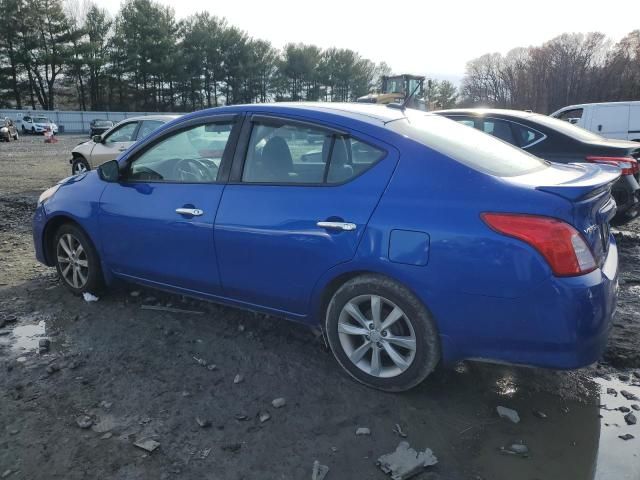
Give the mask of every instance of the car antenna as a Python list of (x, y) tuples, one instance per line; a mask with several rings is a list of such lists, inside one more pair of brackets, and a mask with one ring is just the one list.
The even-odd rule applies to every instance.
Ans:
[(418, 89), (422, 87), (424, 80), (424, 79), (418, 81), (418, 83), (414, 89), (411, 93), (411, 94), (406, 97), (402, 104), (397, 104), (391, 103), (387, 105), (388, 107), (393, 108), (399, 109), (403, 111), (405, 110), (408, 104), (418, 90)]

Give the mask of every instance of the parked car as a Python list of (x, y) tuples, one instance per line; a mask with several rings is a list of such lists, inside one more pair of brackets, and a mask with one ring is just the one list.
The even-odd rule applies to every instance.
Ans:
[(110, 120), (94, 119), (90, 122), (90, 137), (92, 138), (96, 135), (101, 135), (114, 126), (114, 122)]
[(54, 134), (58, 134), (58, 126), (47, 117), (42, 115), (25, 115), (20, 119), (19, 117), (18, 121), (21, 125), (21, 129), (23, 134), (27, 133), (38, 134), (44, 133), (49, 128)]
[(72, 151), (72, 157), (69, 161), (73, 175), (93, 169), (105, 162), (114, 159), (137, 141), (145, 137), (164, 124), (178, 117), (174, 115), (150, 115), (125, 119), (101, 135), (94, 135), (91, 139), (76, 146)]
[[(98, 170), (70, 177), (40, 195), (32, 227), (37, 260), (56, 268), (64, 284), (74, 293), (94, 292), (121, 280), (263, 312), (322, 327), (338, 363), (358, 381), (381, 390), (401, 391), (419, 384), (436, 366), (470, 358), (561, 368), (579, 367), (596, 361), (603, 352), (616, 302), (618, 252), (608, 223), (616, 208), (609, 189), (621, 174), (618, 168), (602, 164), (559, 165), (547, 162), (482, 133), (433, 114), (369, 104), (312, 104), (236, 105), (196, 112), (162, 127)], [(321, 145), (306, 141), (312, 130), (325, 138)]]
[(0, 141), (4, 141), (9, 142), (13, 139), (14, 140), (19, 140), (19, 134), (13, 122), (10, 118), (6, 117), (0, 120)]
[(436, 113), (483, 131), (521, 148), (532, 154), (553, 162), (562, 163), (584, 162), (616, 165), (621, 169), (623, 174), (613, 187), (612, 192), (617, 204), (616, 222), (621, 224), (635, 218), (640, 211), (640, 170), (638, 162), (640, 158), (640, 145), (627, 141), (606, 139), (598, 135), (560, 120), (543, 115), (527, 112), (497, 109), (458, 109), (440, 111)]
[(583, 104), (567, 106), (551, 114), (552, 117), (560, 119), (596, 133), (607, 138), (628, 140), (640, 142), (640, 101), (632, 101), (628, 102), (614, 102)]

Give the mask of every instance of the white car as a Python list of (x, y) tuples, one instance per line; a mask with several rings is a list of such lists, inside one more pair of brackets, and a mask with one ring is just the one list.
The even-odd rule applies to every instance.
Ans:
[(58, 126), (48, 118), (45, 116), (37, 114), (38, 115), (25, 115), (17, 122), (21, 124), (21, 130), (23, 134), (28, 133), (37, 134), (44, 133), (49, 127), (54, 134), (58, 133)]
[(116, 159), (123, 152), (137, 141), (145, 137), (164, 124), (180, 116), (177, 115), (149, 115), (144, 116), (128, 118), (120, 122), (102, 134), (93, 136), (92, 139), (77, 145), (72, 151), (72, 157), (69, 161), (73, 175), (79, 174), (95, 168), (108, 161)]
[(614, 102), (582, 104), (567, 106), (551, 114), (552, 117), (562, 119), (607, 138), (630, 140), (640, 142), (640, 101), (631, 101), (629, 102)]

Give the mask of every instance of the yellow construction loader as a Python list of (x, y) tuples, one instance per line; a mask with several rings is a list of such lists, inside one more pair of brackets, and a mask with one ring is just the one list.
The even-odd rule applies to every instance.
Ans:
[(363, 103), (390, 104), (402, 104), (410, 97), (405, 107), (426, 110), (426, 105), (423, 98), (425, 77), (408, 74), (400, 74), (402, 75), (386, 76), (382, 76), (382, 88), (380, 93), (372, 93), (358, 98), (356, 102)]

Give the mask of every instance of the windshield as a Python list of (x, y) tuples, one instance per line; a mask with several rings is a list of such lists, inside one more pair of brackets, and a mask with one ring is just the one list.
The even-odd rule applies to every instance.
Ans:
[(538, 114), (532, 114), (528, 119), (539, 123), (547, 127), (569, 136), (575, 139), (588, 142), (599, 141), (603, 140), (603, 137), (594, 133), (572, 124), (564, 120), (560, 120), (549, 116)]
[(34, 117), (33, 120), (33, 122), (38, 123), (50, 123), (50, 121), (48, 118), (44, 117)]
[(407, 111), (407, 117), (387, 124), (391, 129), (476, 170), (493, 175), (504, 177), (521, 175), (546, 168), (550, 165), (545, 161), (479, 130), (460, 124), (456, 121), (435, 115)]

